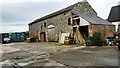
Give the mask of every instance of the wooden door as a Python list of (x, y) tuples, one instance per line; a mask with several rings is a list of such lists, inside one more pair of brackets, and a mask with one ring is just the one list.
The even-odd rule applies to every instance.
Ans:
[(55, 41), (55, 28), (49, 28), (48, 31), (48, 41)]

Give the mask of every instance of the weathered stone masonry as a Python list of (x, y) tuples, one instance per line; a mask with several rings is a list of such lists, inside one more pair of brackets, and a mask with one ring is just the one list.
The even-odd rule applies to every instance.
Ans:
[[(76, 11), (81, 13), (81, 12), (85, 14), (88, 13), (93, 15), (97, 15), (97, 14), (94, 10), (89, 4), (88, 2), (79, 2), (66, 8), (51, 14), (44, 17), (36, 20), (30, 23), (29, 26), (29, 36), (32, 37), (33, 37), (38, 34), (39, 35), (41, 34), (39, 33), (45, 32), (45, 37), (46, 41), (48, 41), (48, 37), (53, 37), (54, 39), (52, 40), (57, 41), (59, 40), (59, 34), (62, 33), (71, 33), (73, 30), (73, 25), (72, 27), (73, 22), (72, 18), (73, 16), (73, 12), (74, 12)], [(90, 26), (89, 24), (88, 28), (89, 30), (91, 25), (93, 27), (91, 28), (95, 28), (91, 30), (93, 30), (93, 32), (94, 32), (98, 31), (99, 29), (102, 33), (104, 29), (104, 28), (102, 29), (98, 27), (99, 25), (96, 26), (91, 24)], [(51, 28), (54, 28), (54, 34), (50, 35), (48, 33), (48, 29), (52, 29), (47, 27), (51, 26), (49, 25), (55, 26)], [(107, 33), (112, 34), (109, 36), (113, 36), (112, 35), (114, 31), (110, 32)], [(68, 19), (72, 20), (70, 22), (70, 26), (68, 23), (69, 20)], [(90, 37), (90, 34), (88, 30), (88, 34)], [(95, 29), (97, 26), (98, 30), (96, 29)], [(114, 29), (114, 28), (115, 27), (111, 28)], [(81, 21), (80, 24), (82, 23)], [(103, 25), (102, 27), (104, 27)]]
[[(71, 25), (70, 27), (67, 22), (68, 22), (68, 18), (72, 17), (71, 16), (71, 13), (69, 12), (68, 11), (65, 15), (63, 14), (58, 15), (54, 17), (41, 21), (35, 24), (30, 27), (30, 31), (31, 33), (35, 33), (40, 32), (38, 33), (45, 32), (47, 37), (48, 28), (46, 28), (50, 25), (54, 25), (55, 27), (55, 35), (54, 35), (57, 39), (58, 37), (60, 32), (64, 32), (64, 33), (72, 31)], [(46, 27), (44, 27), (44, 23), (46, 23)], [(54, 40), (56, 41), (59, 39)], [(31, 34), (30, 37), (32, 37)], [(42, 30), (41, 28), (42, 25)], [(31, 28), (32, 28), (32, 29), (31, 30)], [(46, 39), (47, 39), (47, 38), (46, 37)]]

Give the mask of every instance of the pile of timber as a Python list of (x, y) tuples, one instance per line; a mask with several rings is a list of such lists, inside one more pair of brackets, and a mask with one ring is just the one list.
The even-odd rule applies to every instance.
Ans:
[(77, 27), (76, 31), (74, 35), (74, 39), (77, 44), (84, 44), (85, 42), (85, 40), (81, 34), (78, 27)]

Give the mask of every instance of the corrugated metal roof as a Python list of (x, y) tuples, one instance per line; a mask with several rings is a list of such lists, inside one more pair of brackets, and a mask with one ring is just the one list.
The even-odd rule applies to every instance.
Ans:
[(92, 24), (97, 24), (110, 25), (114, 25), (109, 22), (101, 18), (96, 15), (91, 14), (87, 13), (86, 14), (81, 12), (72, 12), (75, 14), (84, 19)]
[(109, 21), (111, 22), (120, 21), (120, 5), (112, 7), (108, 18), (108, 22)]

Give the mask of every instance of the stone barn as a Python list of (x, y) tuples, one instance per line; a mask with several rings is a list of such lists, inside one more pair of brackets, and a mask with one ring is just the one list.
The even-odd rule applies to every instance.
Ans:
[(33, 22), (29, 23), (29, 34), (30, 38), (33, 37), (38, 36), (38, 39), (41, 41), (59, 41), (59, 37), (61, 33), (69, 33), (73, 35), (76, 30), (77, 27), (79, 31), (81, 36), (83, 36), (79, 39), (84, 39), (84, 36), (88, 37), (93, 35), (94, 32), (101, 32), (103, 36), (103, 39), (107, 38), (105, 37), (109, 37), (113, 36), (115, 30), (115, 26), (110, 23), (107, 21), (97, 16), (97, 14), (94, 9), (90, 6), (90, 5), (87, 1), (85, 2), (79, 2), (75, 4), (65, 8), (53, 13), (38, 19), (34, 20)]

